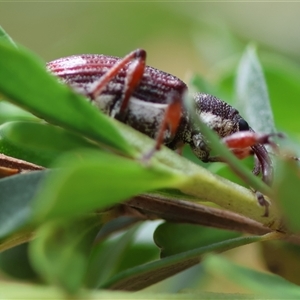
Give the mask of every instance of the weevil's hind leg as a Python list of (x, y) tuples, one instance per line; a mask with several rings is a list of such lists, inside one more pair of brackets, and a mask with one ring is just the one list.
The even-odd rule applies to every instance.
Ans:
[(120, 110), (118, 114), (117, 119), (122, 120), (126, 114), (126, 110), (128, 106), (130, 97), (136, 87), (139, 83), (144, 73), (145, 68), (146, 54), (146, 50), (138, 49), (133, 51), (120, 60), (103, 76), (102, 76), (97, 85), (93, 91), (90, 96), (93, 99), (97, 98), (105, 88), (108, 83), (115, 77), (117, 76), (121, 69), (125, 67), (129, 62), (131, 62), (127, 69), (122, 99), (122, 102), (120, 106)]
[(147, 162), (153, 155), (156, 151), (160, 150), (161, 146), (164, 142), (164, 135), (167, 129), (171, 130), (170, 131), (171, 136), (175, 135), (179, 125), (181, 119), (182, 105), (183, 107), (182, 100), (183, 100), (181, 95), (180, 95), (176, 92), (171, 92), (168, 101), (169, 103), (166, 109), (163, 120), (161, 124), (160, 128), (155, 141), (155, 146), (147, 153), (142, 157), (142, 161)]

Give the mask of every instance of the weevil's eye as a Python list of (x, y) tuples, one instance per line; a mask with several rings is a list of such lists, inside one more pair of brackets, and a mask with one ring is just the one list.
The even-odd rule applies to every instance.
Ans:
[(238, 124), (240, 132), (241, 131), (247, 131), (249, 130), (249, 126), (248, 124), (244, 119), (240, 119)]

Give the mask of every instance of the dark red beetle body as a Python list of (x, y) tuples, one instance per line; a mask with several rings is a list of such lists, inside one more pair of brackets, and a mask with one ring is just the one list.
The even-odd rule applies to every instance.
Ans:
[[(124, 94), (124, 86), (126, 85), (127, 69), (121, 69), (118, 73), (105, 87), (95, 99), (92, 95), (95, 85), (104, 74), (121, 59), (112, 56), (98, 55), (93, 55), (88, 55), (72, 56), (54, 61), (47, 64), (48, 69), (57, 76), (61, 78), (63, 82), (69, 85), (77, 92), (92, 99), (94, 104), (102, 111), (106, 114), (119, 119), (118, 114), (120, 107), (121, 100)], [(187, 88), (186, 84), (174, 76), (151, 67), (146, 66), (139, 83), (133, 91), (130, 97), (125, 117), (122, 121), (152, 138), (156, 137), (161, 125), (166, 109), (174, 94), (181, 99)], [(165, 141), (170, 137), (170, 133), (165, 133)]]
[[(156, 151), (162, 143), (175, 150), (185, 144), (189, 144), (197, 157), (205, 162), (223, 161), (221, 157), (210, 157), (210, 151), (209, 142), (205, 140), (197, 123), (193, 121), (183, 104), (184, 95), (187, 91), (187, 85), (175, 76), (145, 65), (146, 54), (144, 50), (139, 49), (132, 52), (122, 59), (116, 57), (101, 55), (81, 55), (62, 58), (48, 63), (47, 67), (50, 72), (59, 77), (62, 82), (67, 84), (77, 92), (87, 97), (103, 112), (125, 123), (156, 140)], [(267, 151), (263, 144), (268, 143), (270, 135), (258, 135), (251, 129), (247, 123), (232, 106), (211, 95), (199, 93), (194, 96), (196, 113), (207, 125), (217, 133), (239, 158), (243, 158), (248, 155), (254, 154), (256, 158), (253, 172), (257, 175), (261, 172), (263, 181), (270, 185), (272, 180), (272, 165)], [(267, 206), (267, 202), (260, 201), (261, 204)]]

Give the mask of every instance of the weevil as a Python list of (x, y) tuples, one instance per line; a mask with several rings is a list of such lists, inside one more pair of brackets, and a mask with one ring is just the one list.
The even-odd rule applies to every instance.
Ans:
[[(70, 56), (52, 61), (47, 64), (47, 69), (77, 92), (85, 96), (104, 113), (125, 123), (156, 140), (155, 149), (147, 154), (148, 158), (164, 144), (174, 150), (181, 148), (185, 144), (189, 144), (195, 155), (203, 162), (211, 162), (222, 161), (221, 157), (211, 156), (211, 149), (208, 141), (204, 138), (198, 125), (193, 120), (183, 104), (184, 97), (187, 92), (187, 85), (177, 77), (162, 71), (146, 65), (146, 52), (140, 48), (133, 51), (123, 58), (94, 54), (89, 54)], [(214, 96), (198, 92), (194, 97), (196, 113), (207, 125), (217, 133), (222, 140), (233, 152), (240, 159), (252, 154), (256, 157), (253, 172), (256, 175), (262, 174), (262, 179), (266, 184), (271, 185), (273, 172), (270, 156), (264, 145), (273, 143), (269, 140), (273, 134), (256, 134), (235, 108)], [(266, 208), (264, 216), (268, 215), (268, 203), (263, 196), (258, 194), (259, 203)]]

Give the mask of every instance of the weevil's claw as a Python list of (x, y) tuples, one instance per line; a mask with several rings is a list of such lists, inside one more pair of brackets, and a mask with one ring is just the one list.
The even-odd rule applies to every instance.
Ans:
[(262, 193), (261, 193), (257, 191), (255, 193), (259, 204), (264, 207), (265, 207), (265, 211), (263, 216), (261, 217), (268, 217), (269, 215), (269, 208), (270, 204), (265, 198)]

